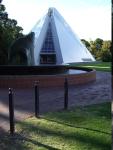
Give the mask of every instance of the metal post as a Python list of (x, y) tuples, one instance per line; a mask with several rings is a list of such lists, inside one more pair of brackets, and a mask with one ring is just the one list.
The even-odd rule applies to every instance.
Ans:
[(35, 117), (39, 117), (39, 82), (35, 82)]
[(14, 104), (13, 97), (13, 93), (11, 88), (9, 88), (9, 114), (10, 128), (10, 134), (13, 135), (15, 131), (15, 127), (14, 118)]
[(65, 110), (68, 109), (68, 82), (67, 78), (65, 78), (64, 87), (64, 108)]

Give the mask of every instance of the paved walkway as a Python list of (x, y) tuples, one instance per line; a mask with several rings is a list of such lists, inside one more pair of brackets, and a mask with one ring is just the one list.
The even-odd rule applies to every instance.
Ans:
[[(105, 102), (107, 101), (111, 101), (111, 74), (108, 72), (97, 72), (97, 78), (95, 82), (88, 83), (87, 85), (71, 86), (69, 86), (69, 107), (76, 106), (84, 105), (88, 105), (92, 104)], [(16, 120), (21, 120), (33, 115), (34, 111), (34, 89), (14, 89), (14, 96), (15, 112), (15, 116)], [(41, 114), (49, 111), (54, 111), (59, 110), (63, 108), (63, 100), (64, 92), (63, 87), (58, 87), (54, 88), (41, 88), (40, 91), (40, 112)], [(8, 103), (8, 89), (0, 89), (0, 131), (5, 130), (5, 131), (9, 130)]]

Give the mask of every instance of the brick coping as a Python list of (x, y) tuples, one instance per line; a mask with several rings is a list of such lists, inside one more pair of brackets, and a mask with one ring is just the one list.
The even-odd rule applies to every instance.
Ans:
[(68, 80), (69, 85), (76, 85), (90, 83), (88, 82), (95, 81), (96, 79), (96, 71), (94, 70), (90, 71), (89, 71), (85, 73), (79, 74), (67, 74), (51, 75), (4, 75), (0, 76), (0, 88), (10, 88), (8, 87), (17, 88), (24, 88), (33, 87), (35, 81), (39, 81), (40, 83), (40, 87), (62, 86), (64, 85), (65, 78), (69, 79)]

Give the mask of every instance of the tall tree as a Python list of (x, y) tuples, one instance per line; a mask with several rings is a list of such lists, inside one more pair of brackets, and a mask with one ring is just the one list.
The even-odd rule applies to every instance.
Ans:
[(92, 54), (95, 58), (97, 58), (96, 55), (97, 54), (96, 45), (94, 41), (90, 41), (89, 44), (90, 42), (90, 50)]
[(100, 55), (101, 55), (101, 60), (103, 61), (110, 62), (111, 60), (111, 41), (103, 41), (103, 43)]
[(14, 19), (12, 19), (8, 18), (8, 13), (4, 10), (6, 10), (5, 6), (2, 3), (2, 1), (0, 1), (0, 65), (7, 65), (8, 63), (8, 50), (12, 42), (17, 38), (23, 36), (22, 31), (23, 30), (22, 27), (21, 27), (17, 25), (17, 21)]
[(83, 39), (81, 39), (82, 43), (90, 50), (90, 44), (87, 40)]
[(96, 48), (97, 50), (101, 50), (103, 44), (103, 40), (99, 38), (98, 37), (95, 41)]

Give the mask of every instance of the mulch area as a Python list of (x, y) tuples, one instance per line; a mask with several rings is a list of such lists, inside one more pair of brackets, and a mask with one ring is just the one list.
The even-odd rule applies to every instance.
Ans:
[[(82, 106), (100, 103), (111, 101), (111, 73), (109, 72), (99, 72), (99, 70), (96, 74), (96, 81), (83, 85), (69, 86), (69, 108), (73, 107), (74, 106)], [(34, 115), (34, 90), (33, 88), (31, 89), (13, 89), (14, 95), (15, 115), (16, 122), (17, 121), (22, 120), (29, 117)], [(47, 113), (45, 112), (57, 111), (63, 109), (64, 99), (64, 91), (63, 87), (50, 87), (46, 88), (40, 88), (40, 114)], [(2, 133), (2, 131), (8, 131), (9, 129), (9, 121), (8, 98), (8, 89), (0, 89), (0, 133)]]

